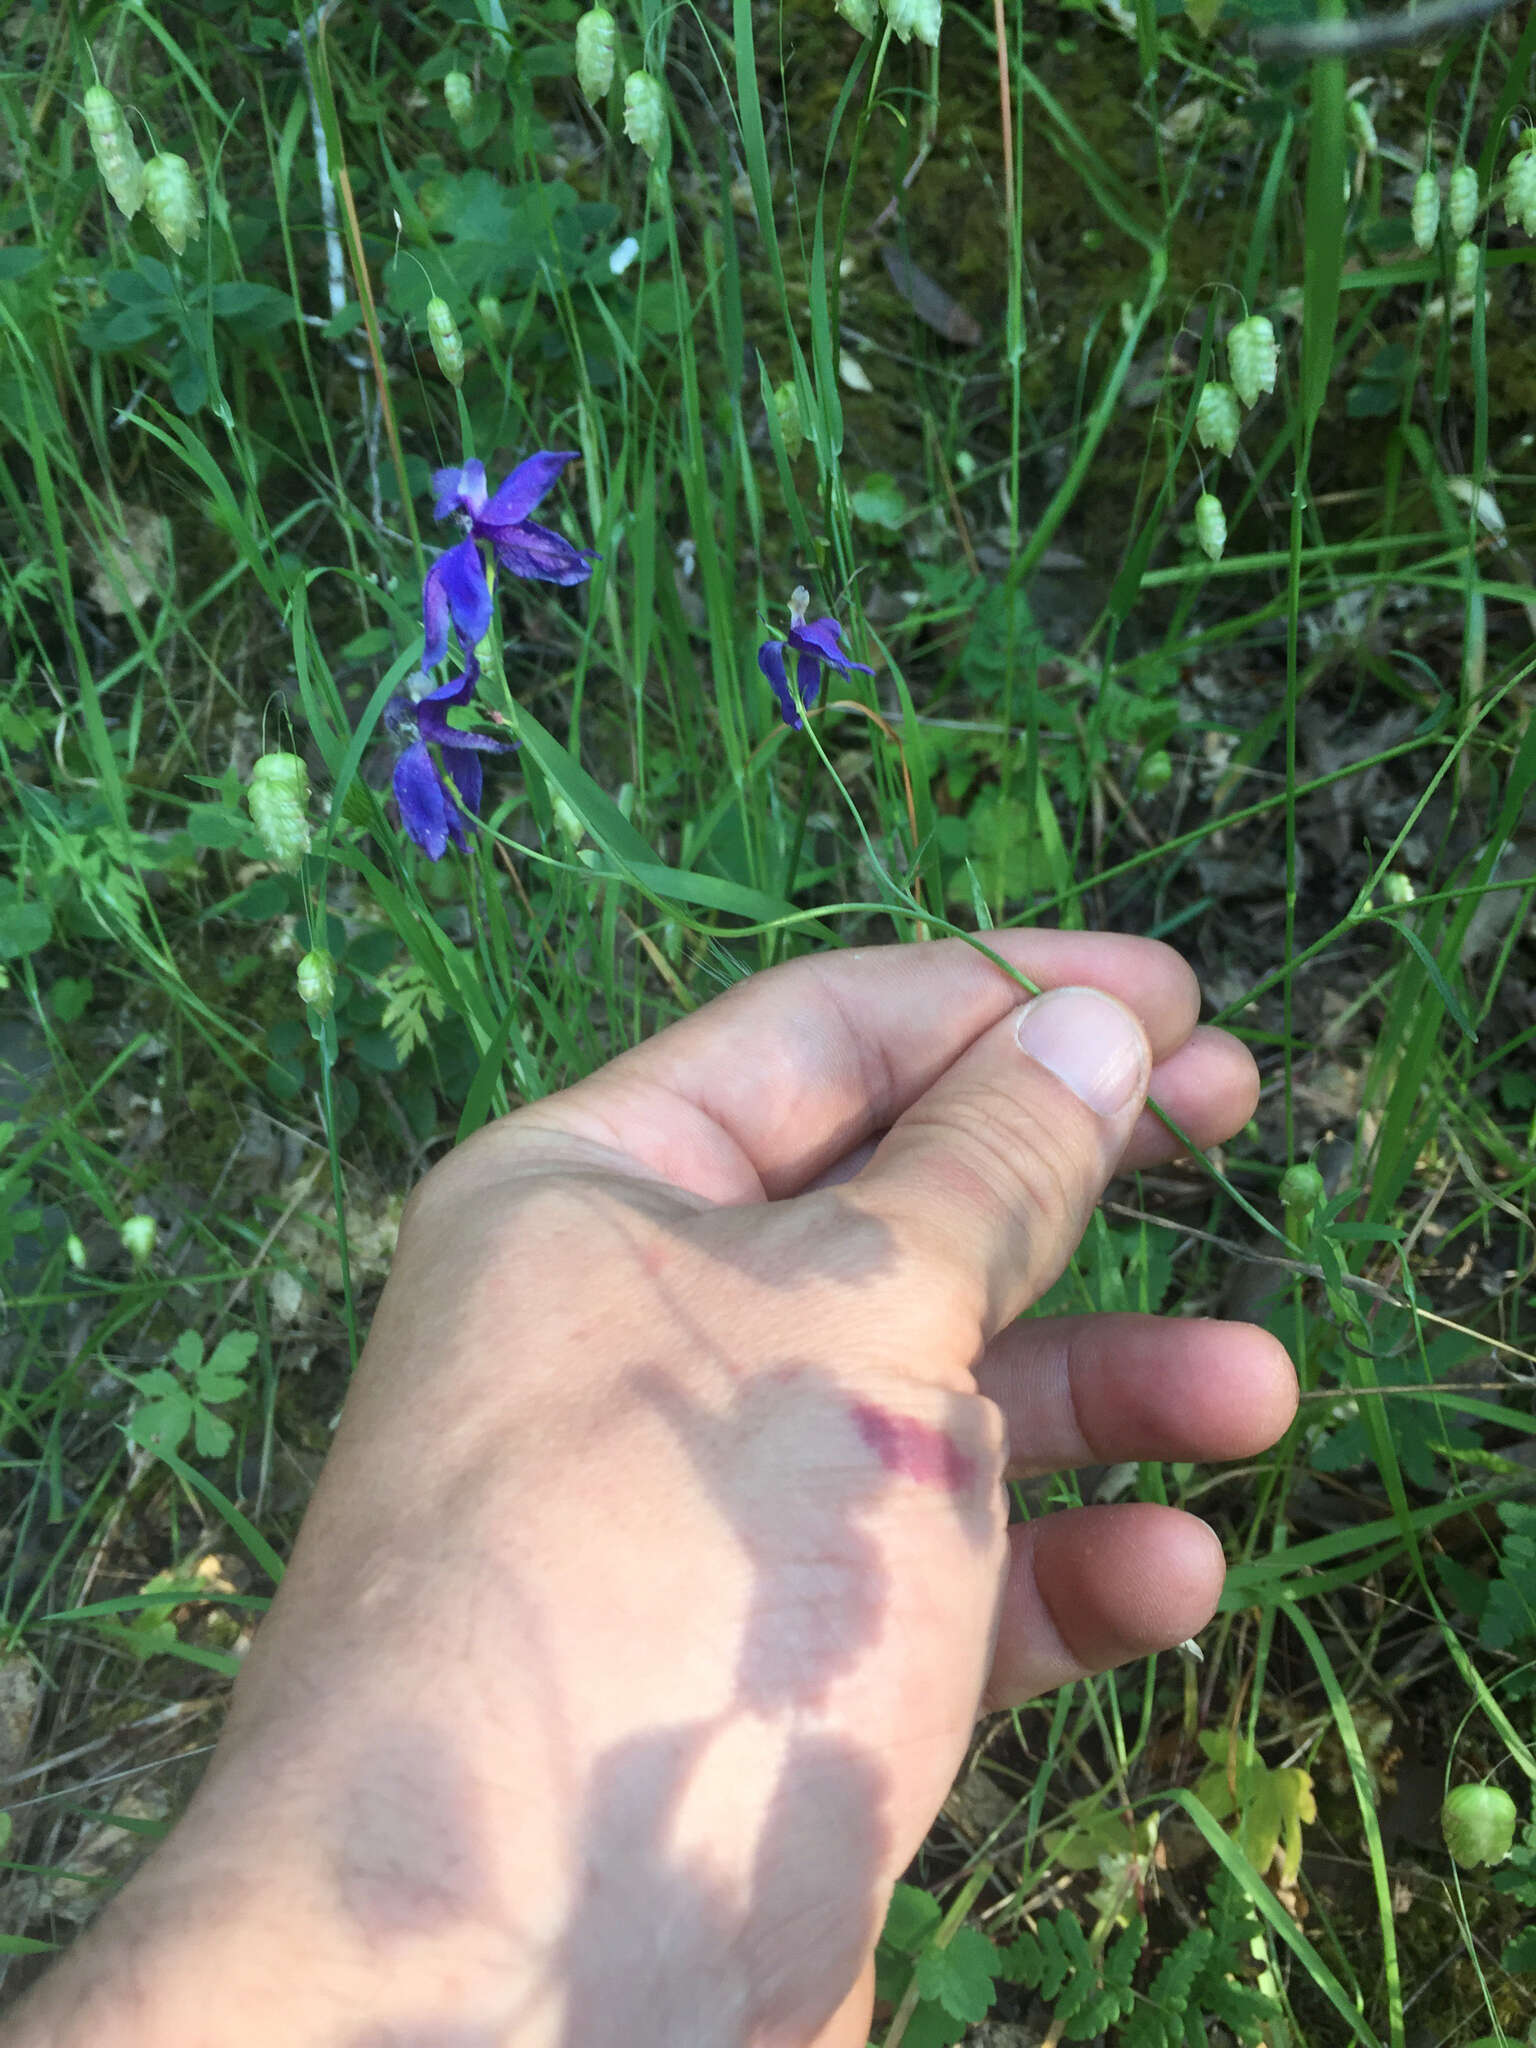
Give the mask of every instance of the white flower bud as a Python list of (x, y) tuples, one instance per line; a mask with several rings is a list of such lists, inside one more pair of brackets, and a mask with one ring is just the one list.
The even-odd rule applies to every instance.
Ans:
[(183, 254), (189, 240), (198, 238), (202, 232), (203, 210), (202, 200), (187, 159), (173, 153), (164, 152), (152, 157), (145, 167), (145, 205), (150, 221), (177, 256)]
[(311, 847), (311, 831), (305, 815), (310, 793), (308, 775), (303, 758), (290, 753), (274, 752), (260, 756), (253, 766), (247, 797), (251, 815), (268, 857), (281, 868), (296, 869)]
[(120, 1241), (136, 1263), (145, 1264), (153, 1253), (157, 1236), (157, 1225), (152, 1215), (140, 1212), (129, 1216), (120, 1227)]
[(457, 390), (462, 384), (465, 366), (465, 356), (462, 338), (447, 302), (435, 294), (429, 299), (426, 309), (426, 322), (433, 355), (445, 379)]
[(335, 962), (330, 952), (322, 948), (316, 948), (305, 954), (298, 963), (296, 981), (301, 1000), (324, 1016), (329, 1014), (334, 1002), (336, 982)]
[(1245, 408), (1251, 408), (1261, 394), (1271, 394), (1275, 391), (1278, 362), (1278, 349), (1273, 326), (1266, 316), (1254, 314), (1235, 325), (1228, 336), (1227, 348), (1231, 382)]
[(1479, 209), (1479, 190), (1476, 170), (1470, 164), (1461, 163), (1450, 172), (1447, 211), (1452, 234), (1460, 242), (1470, 237)]
[(914, 37), (925, 46), (936, 48), (939, 42), (942, 16), (942, 0), (881, 0), (892, 30), (904, 44)]
[(126, 218), (132, 219), (145, 202), (145, 168), (131, 137), (126, 118), (109, 88), (95, 83), (84, 94), (83, 105), (92, 152), (111, 199)]
[(1204, 492), (1195, 505), (1194, 521), (1197, 543), (1211, 562), (1220, 561), (1226, 543), (1227, 531), (1223, 509), (1218, 498), (1212, 493)]
[(615, 69), (616, 29), (615, 18), (607, 8), (595, 5), (578, 18), (576, 26), (576, 70), (579, 85), (589, 104), (595, 107), (609, 94)]
[(473, 116), (474, 106), (474, 93), (472, 81), (466, 72), (456, 69), (447, 73), (443, 80), (443, 93), (447, 112), (455, 126), (461, 128), (467, 125)]
[(662, 147), (666, 134), (666, 110), (663, 90), (658, 81), (643, 69), (629, 73), (624, 86), (624, 127), (627, 138), (654, 162)]
[(1227, 458), (1233, 454), (1239, 434), (1241, 417), (1236, 395), (1229, 384), (1212, 380), (1203, 385), (1197, 401), (1195, 427), (1196, 437), (1203, 448), (1215, 447)]
[(1428, 253), (1434, 246), (1438, 233), (1441, 208), (1441, 196), (1438, 176), (1434, 170), (1426, 168), (1415, 181), (1411, 210), (1411, 229), (1415, 245), (1421, 253)]

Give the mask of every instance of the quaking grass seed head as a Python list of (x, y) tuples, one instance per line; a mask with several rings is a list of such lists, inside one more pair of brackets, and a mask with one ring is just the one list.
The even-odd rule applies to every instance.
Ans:
[(1227, 345), (1231, 383), (1245, 408), (1251, 408), (1262, 394), (1272, 394), (1277, 386), (1278, 348), (1273, 325), (1265, 315), (1253, 314), (1236, 324), (1229, 333)]
[(804, 447), (805, 433), (797, 386), (793, 380), (786, 380), (774, 388), (773, 405), (783, 439), (786, 456), (792, 462), (798, 457)]
[(133, 142), (125, 115), (109, 88), (97, 83), (86, 89), (83, 106), (92, 153), (108, 193), (120, 212), (131, 221), (145, 203), (145, 167)]
[(467, 73), (455, 68), (443, 77), (443, 92), (446, 109), (454, 125), (459, 128), (465, 127), (472, 119), (474, 108), (474, 92), (472, 80)]
[(1479, 269), (1479, 245), (1471, 240), (1464, 240), (1458, 244), (1455, 252), (1453, 290), (1456, 300), (1471, 301), (1476, 291)]
[(1221, 559), (1227, 538), (1227, 528), (1223, 509), (1219, 500), (1213, 493), (1203, 492), (1197, 501), (1194, 513), (1194, 527), (1198, 545), (1213, 564)]
[(315, 948), (305, 954), (299, 962), (296, 972), (296, 984), (301, 1000), (323, 1016), (329, 1015), (334, 1003), (336, 984), (336, 971), (334, 958), (327, 949)]
[(1241, 416), (1236, 395), (1229, 384), (1211, 379), (1202, 388), (1197, 401), (1195, 420), (1195, 435), (1203, 448), (1216, 448), (1226, 458), (1234, 453), (1240, 430)]
[(1441, 210), (1441, 195), (1438, 174), (1432, 169), (1425, 168), (1415, 181), (1410, 216), (1412, 234), (1415, 245), (1421, 253), (1427, 253), (1433, 248), (1438, 235)]
[(1479, 209), (1479, 188), (1476, 170), (1470, 164), (1462, 163), (1454, 167), (1449, 176), (1447, 212), (1451, 232), (1458, 242), (1466, 240), (1471, 234)]
[(595, 108), (609, 94), (614, 76), (617, 32), (615, 18), (606, 7), (598, 6), (586, 10), (577, 21), (575, 35), (576, 69), (579, 86), (588, 103)]
[(151, 222), (168, 246), (179, 256), (185, 252), (188, 241), (201, 236), (204, 214), (202, 198), (189, 164), (184, 157), (170, 152), (162, 152), (151, 158), (145, 167), (145, 207)]
[(662, 86), (651, 74), (643, 70), (636, 70), (627, 76), (624, 87), (624, 129), (629, 140), (654, 163), (663, 146), (667, 124), (665, 98)]
[(867, 37), (873, 33), (877, 12), (874, 0), (834, 0), (835, 11), (861, 35)]
[(306, 814), (310, 791), (307, 769), (301, 756), (277, 750), (260, 756), (253, 766), (246, 799), (266, 856), (283, 869), (296, 870), (311, 848), (312, 837)]
[(1506, 218), (1510, 224), (1518, 224), (1526, 234), (1536, 233), (1536, 151), (1525, 147), (1511, 160), (1506, 177), (1505, 194)]
[(448, 383), (457, 390), (462, 385), (465, 368), (465, 353), (462, 338), (450, 308), (445, 300), (434, 294), (428, 301), (426, 309), (426, 323), (432, 351), (439, 368)]

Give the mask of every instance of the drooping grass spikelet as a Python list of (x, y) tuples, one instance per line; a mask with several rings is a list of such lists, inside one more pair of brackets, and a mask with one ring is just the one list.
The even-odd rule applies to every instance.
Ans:
[(187, 160), (176, 153), (162, 152), (151, 158), (145, 167), (145, 204), (149, 219), (168, 246), (179, 256), (185, 252), (188, 241), (201, 236), (203, 217), (202, 198)]
[(1223, 509), (1219, 500), (1213, 493), (1204, 491), (1197, 502), (1194, 514), (1195, 533), (1200, 548), (1213, 563), (1221, 560), (1227, 537), (1227, 528)]
[(624, 87), (624, 129), (629, 140), (654, 162), (660, 152), (666, 133), (666, 110), (663, 90), (659, 82), (647, 71), (637, 70), (627, 76)]
[(1433, 247), (1438, 236), (1441, 208), (1441, 196), (1438, 175), (1433, 169), (1426, 168), (1416, 179), (1411, 206), (1411, 229), (1415, 245), (1421, 253), (1428, 253)]
[(246, 799), (267, 856), (281, 868), (296, 869), (310, 850), (312, 839), (306, 813), (310, 792), (307, 768), (301, 756), (279, 751), (261, 755), (253, 766)]
[(130, 221), (145, 203), (145, 168), (132, 139), (125, 116), (110, 89), (98, 83), (85, 90), (83, 104), (91, 150), (104, 183), (117, 209)]
[(1223, 456), (1230, 457), (1234, 452), (1240, 430), (1241, 416), (1236, 395), (1229, 384), (1211, 379), (1202, 388), (1197, 401), (1195, 421), (1196, 436), (1202, 447), (1218, 449)]
[(867, 37), (873, 33), (876, 17), (876, 8), (873, 0), (835, 0), (835, 11), (862, 35)]
[(576, 67), (578, 83), (589, 104), (595, 107), (606, 97), (611, 87), (615, 68), (616, 38), (616, 19), (606, 7), (595, 6), (583, 13), (576, 23)]
[(1526, 234), (1536, 233), (1536, 151), (1527, 145), (1521, 149), (1511, 161), (1507, 174), (1505, 192), (1506, 218), (1511, 225), (1519, 225)]
[(1228, 359), (1231, 383), (1245, 408), (1251, 408), (1262, 394), (1271, 394), (1275, 391), (1278, 363), (1278, 348), (1273, 326), (1266, 316), (1254, 313), (1235, 325), (1228, 336)]
[(930, 48), (936, 48), (939, 42), (942, 16), (942, 0), (881, 0), (891, 28), (900, 41), (906, 43), (914, 38)]
[(1462, 163), (1454, 167), (1450, 174), (1447, 213), (1452, 234), (1459, 243), (1470, 237), (1479, 209), (1479, 190), (1476, 170), (1470, 164)]
[(465, 353), (461, 335), (447, 302), (437, 295), (433, 295), (426, 305), (426, 322), (433, 355), (445, 379), (457, 390), (462, 385), (465, 367)]
[(322, 948), (315, 948), (305, 954), (299, 962), (296, 972), (296, 984), (301, 1000), (323, 1016), (329, 1014), (334, 1002), (336, 983), (335, 961), (330, 952)]
[(469, 74), (456, 69), (444, 75), (443, 90), (445, 105), (451, 120), (457, 128), (464, 128), (472, 118), (474, 109), (474, 90)]

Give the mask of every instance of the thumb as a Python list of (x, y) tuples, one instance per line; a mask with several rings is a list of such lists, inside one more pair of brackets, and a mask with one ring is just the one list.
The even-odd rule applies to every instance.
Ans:
[(926, 1278), (942, 1283), (946, 1312), (976, 1320), (984, 1343), (1038, 1297), (1062, 1272), (1122, 1154), (1146, 1097), (1153, 1060), (1146, 1033), (1135, 1014), (1110, 996), (1088, 988), (1062, 988), (1037, 996), (984, 1033), (892, 1127), (856, 1184), (861, 1202), (887, 1222)]

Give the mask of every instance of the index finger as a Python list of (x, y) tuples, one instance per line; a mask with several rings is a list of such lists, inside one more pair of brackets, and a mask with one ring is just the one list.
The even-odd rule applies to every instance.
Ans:
[[(570, 1089), (518, 1112), (504, 1129), (561, 1134), (593, 1142), (713, 1202), (737, 1204), (796, 1193), (862, 1141), (886, 1129), (992, 1025), (1027, 999), (1027, 990), (964, 940), (944, 940), (807, 956), (756, 975)], [(1056, 931), (988, 932), (986, 946), (1039, 988), (1092, 985), (1118, 998), (1139, 1015), (1158, 1060), (1186, 1041), (1198, 1017), (1199, 989), (1188, 963), (1161, 942), (1118, 934)]]

